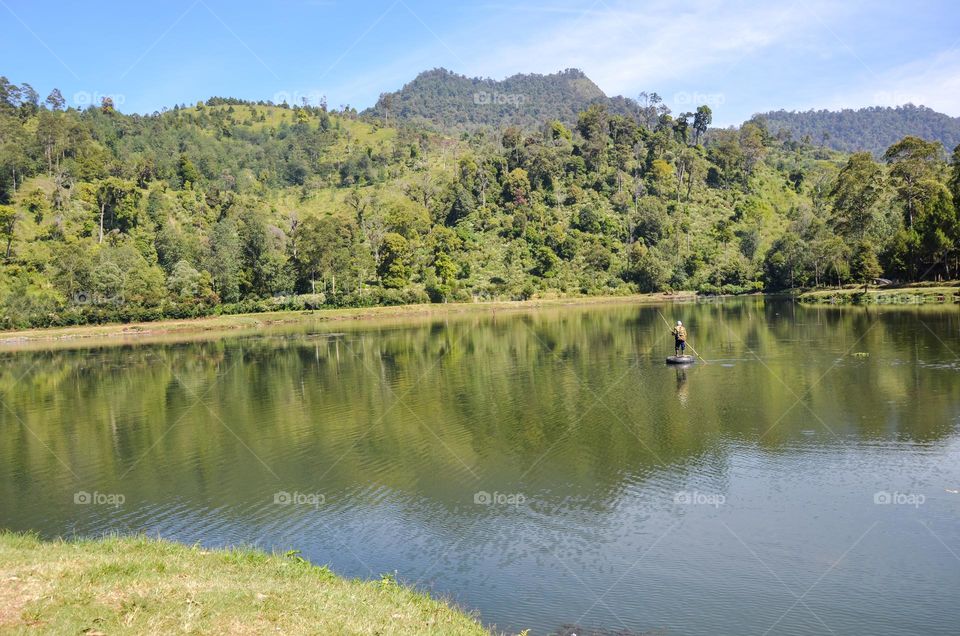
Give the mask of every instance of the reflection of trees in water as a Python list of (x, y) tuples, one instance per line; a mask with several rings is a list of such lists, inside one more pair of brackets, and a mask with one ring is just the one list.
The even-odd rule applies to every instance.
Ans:
[[(353, 329), (336, 338), (293, 334), (166, 345), (5, 355), (0, 378), (0, 395), (12, 411), (0, 410), (0, 460), (18, 475), (66, 474), (46, 445), (79, 473), (120, 477), (133, 465), (137, 477), (149, 476), (155, 491), (215, 489), (217, 483), (274, 479), (245, 446), (249, 446), (282, 480), (320, 479), (331, 487), (374, 482), (399, 490), (441, 489), (482, 482), (485, 489), (558, 481), (603, 501), (615, 495), (625, 482), (667, 467), (679, 470), (701, 457), (722, 434), (777, 448), (817, 421), (795, 402), (800, 395), (836, 432), (930, 440), (951, 432), (959, 388), (952, 372), (915, 369), (915, 353), (942, 354), (942, 344), (908, 312), (794, 309), (790, 304), (752, 300), (742, 303), (675, 306), (668, 313), (682, 317), (703, 356), (739, 357), (733, 368), (664, 369), (661, 354), (673, 345), (653, 307), (547, 310), (531, 314), (484, 316)], [(812, 344), (843, 354), (867, 331), (855, 349), (878, 352), (867, 363), (844, 358), (824, 381), (825, 363)], [(935, 331), (956, 334), (957, 318), (943, 312), (921, 316)], [(750, 350), (762, 358), (770, 368), (751, 360)], [(760, 437), (786, 411), (784, 422)], [(906, 366), (887, 363), (902, 358)]]

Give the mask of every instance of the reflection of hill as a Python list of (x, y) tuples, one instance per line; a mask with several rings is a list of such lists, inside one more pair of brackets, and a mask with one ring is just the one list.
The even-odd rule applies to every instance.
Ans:
[[(620, 491), (661, 472), (681, 473), (710, 461), (712, 473), (722, 472), (722, 438), (777, 450), (787, 443), (832, 444), (836, 441), (820, 420), (840, 436), (867, 439), (890, 435), (919, 440), (938, 439), (953, 430), (960, 389), (952, 371), (924, 367), (916, 361), (950, 357), (935, 335), (910, 314), (841, 309), (813, 309), (755, 299), (734, 303), (675, 306), (663, 311), (690, 324), (693, 343), (712, 363), (691, 368), (682, 384), (661, 359), (672, 346), (654, 307), (575, 308), (505, 316), (465, 316), (454, 320), (343, 329), (342, 337), (296, 334), (285, 328), (273, 336), (170, 345), (5, 355), (0, 380), (0, 457), (4, 472), (3, 501), (36, 495), (40, 485), (67, 501), (79, 481), (89, 480), (105, 491), (135, 482), (147, 500), (171, 493), (216, 501), (272, 492), (287, 483), (329, 491), (382, 487), (454, 506), (464, 504), (464, 492), (532, 490), (580, 500), (599, 510), (614, 504)], [(922, 315), (933, 331), (956, 340), (957, 317), (946, 312)], [(841, 357), (852, 349), (872, 352), (867, 361)]]

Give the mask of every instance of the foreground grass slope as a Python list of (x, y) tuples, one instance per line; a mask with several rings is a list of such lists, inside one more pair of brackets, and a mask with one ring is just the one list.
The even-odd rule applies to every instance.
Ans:
[(398, 634), (488, 634), (477, 621), (441, 602), (392, 582), (346, 580), (296, 557), (273, 556), (250, 549), (214, 551), (141, 537), (45, 542), (33, 536), (0, 531), (0, 633), (117, 634), (261, 634), (265, 633)]

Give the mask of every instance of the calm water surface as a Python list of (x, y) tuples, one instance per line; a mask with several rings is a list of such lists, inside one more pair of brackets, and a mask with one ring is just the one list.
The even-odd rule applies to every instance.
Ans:
[(207, 341), (0, 352), (0, 526), (55, 536), (138, 531), (211, 546), (247, 544), (270, 550), (294, 549), (344, 575), (371, 578), (387, 573), (458, 603), (501, 631), (550, 634), (575, 624), (577, 633), (736, 634), (957, 634), (960, 624), (960, 500), (960, 414), (960, 319), (956, 307), (878, 310), (806, 308), (768, 299), (664, 307), (668, 320), (683, 319), (699, 352), (710, 361), (684, 369), (663, 365), (673, 345), (655, 307), (621, 305), (355, 325), (317, 323)]

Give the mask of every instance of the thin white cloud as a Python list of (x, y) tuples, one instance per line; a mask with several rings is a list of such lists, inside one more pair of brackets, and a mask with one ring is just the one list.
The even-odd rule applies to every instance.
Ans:
[[(805, 0), (781, 6), (774, 3), (723, 3), (713, 0), (698, 0), (686, 3), (658, 2), (646, 4), (642, 11), (611, 0), (600, 0), (579, 14), (559, 21), (544, 29), (530, 29), (522, 42), (490, 42), (489, 31), (473, 42), (484, 54), (474, 56), (474, 67), (465, 71), (472, 74), (503, 76), (519, 72), (552, 72), (565, 67), (580, 67), (609, 94), (632, 94), (644, 88), (655, 87), (687, 75), (717, 68), (723, 71), (765, 48), (795, 38), (807, 27), (817, 27), (840, 9), (822, 0)], [(521, 11), (517, 19), (529, 20)]]
[(928, 58), (910, 62), (879, 73), (877, 76), (868, 76), (856, 86), (833, 96), (817, 107), (833, 109), (872, 106), (894, 106), (906, 104), (923, 105), (955, 117), (960, 116), (960, 48), (940, 52)]

